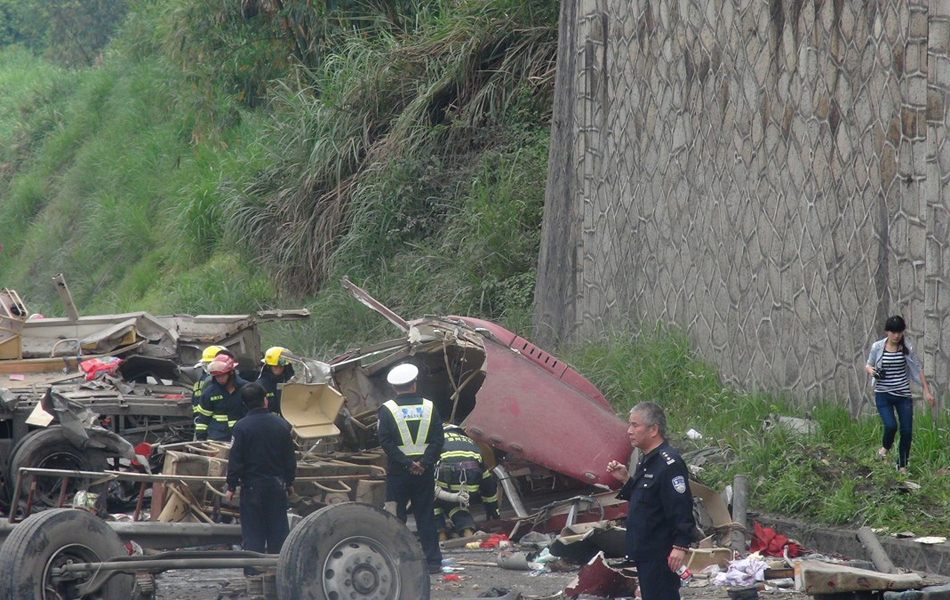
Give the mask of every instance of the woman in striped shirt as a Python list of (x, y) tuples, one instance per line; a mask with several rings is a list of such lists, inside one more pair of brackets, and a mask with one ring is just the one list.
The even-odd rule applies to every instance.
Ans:
[(874, 385), (876, 406), (884, 427), (882, 445), (878, 450), (878, 456), (883, 460), (892, 446), (897, 432), (899, 419), (900, 438), (898, 448), (897, 468), (900, 473), (906, 473), (912, 436), (913, 402), (909, 385), (911, 379), (921, 385), (926, 401), (933, 407), (935, 402), (923, 374), (920, 362), (912, 347), (904, 338), (905, 322), (901, 316), (891, 316), (885, 323), (886, 338), (873, 343), (866, 365), (866, 370)]

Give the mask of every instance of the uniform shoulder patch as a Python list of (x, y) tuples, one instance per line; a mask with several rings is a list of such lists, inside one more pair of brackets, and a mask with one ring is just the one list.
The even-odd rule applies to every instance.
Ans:
[(687, 487), (685, 479), (683, 476), (675, 476), (671, 481), (675, 491), (681, 494), (685, 493)]

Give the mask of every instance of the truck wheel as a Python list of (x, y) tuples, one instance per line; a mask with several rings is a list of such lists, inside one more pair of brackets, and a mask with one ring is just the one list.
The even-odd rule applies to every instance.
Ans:
[(303, 519), (290, 533), (280, 554), (277, 571), (278, 597), (283, 600), (340, 600), (353, 598), (365, 600), (398, 600), (404, 598), (426, 600), (430, 599), (429, 576), (421, 546), (410, 531), (393, 515), (367, 504), (351, 502), (325, 507)]
[[(58, 600), (77, 597), (67, 588), (89, 581), (91, 575), (67, 581), (55, 581), (52, 575), (53, 569), (68, 563), (103, 562), (115, 557), (128, 554), (118, 535), (104, 522), (88, 512), (74, 509), (54, 509), (33, 515), (16, 526), (0, 548), (0, 598), (33, 598), (39, 600)], [(98, 591), (83, 598), (107, 600), (132, 597), (134, 579), (132, 575), (122, 573), (114, 576)]]
[[(19, 468), (24, 467), (72, 470), (103, 471), (107, 465), (105, 454), (98, 450), (82, 451), (71, 444), (66, 438), (60, 425), (31, 432), (17, 443), (11, 455), (9, 471), (11, 489), (15, 486)], [(59, 497), (61, 479), (54, 477), (39, 477), (33, 503), (40, 507), (56, 506)], [(76, 491), (87, 486), (89, 480), (70, 479), (67, 488), (67, 498), (71, 498)], [(32, 476), (27, 476), (24, 480), (24, 486), (28, 486)]]

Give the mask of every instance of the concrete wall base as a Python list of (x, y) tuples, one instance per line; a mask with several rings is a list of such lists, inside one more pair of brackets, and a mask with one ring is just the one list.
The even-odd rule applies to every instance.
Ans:
[[(793, 539), (808, 548), (820, 553), (836, 553), (859, 559), (869, 559), (857, 537), (857, 529), (841, 527), (821, 526), (789, 518), (769, 515), (758, 515), (753, 518), (763, 526), (771, 528), (780, 534)], [(907, 539), (898, 539), (885, 536), (878, 536), (881, 544), (896, 567), (929, 574), (950, 576), (950, 544), (923, 544)]]

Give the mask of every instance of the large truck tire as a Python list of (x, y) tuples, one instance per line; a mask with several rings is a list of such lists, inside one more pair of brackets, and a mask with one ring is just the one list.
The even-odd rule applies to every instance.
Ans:
[[(106, 454), (99, 450), (81, 450), (72, 445), (65, 436), (60, 425), (32, 431), (17, 442), (12, 452), (9, 469), (8, 480), (11, 491), (16, 484), (19, 469), (23, 467), (93, 471), (103, 471), (107, 466)], [(56, 506), (60, 492), (60, 479), (55, 477), (38, 477), (34, 505), (41, 507)], [(67, 501), (78, 490), (88, 485), (88, 480), (73, 478), (67, 486)], [(29, 484), (31, 478), (24, 478), (24, 487)]]
[[(52, 579), (52, 570), (67, 563), (104, 562), (116, 557), (127, 555), (126, 548), (116, 533), (104, 522), (87, 511), (71, 509), (54, 509), (32, 515), (16, 526), (0, 548), (0, 598), (50, 600), (76, 597), (67, 591), (67, 586), (81, 584), (83, 579), (59, 584)], [(134, 576), (127, 574), (116, 574), (97, 592), (84, 598), (99, 600), (115, 600), (132, 598)]]
[(278, 597), (282, 600), (327, 600), (348, 599), (371, 600), (430, 599), (429, 577), (425, 558), (420, 544), (406, 526), (389, 513), (367, 504), (350, 502), (325, 507), (302, 520), (290, 533), (280, 553), (277, 570)]

